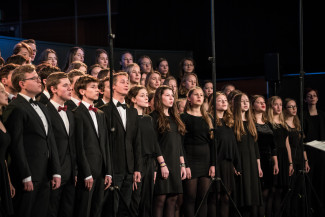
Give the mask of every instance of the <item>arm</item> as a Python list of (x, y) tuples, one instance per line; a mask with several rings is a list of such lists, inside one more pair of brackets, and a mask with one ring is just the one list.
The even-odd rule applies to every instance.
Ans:
[(303, 154), (304, 154), (305, 165), (305, 169), (307, 173), (310, 171), (310, 167), (308, 161), (307, 154), (305, 150)]
[(273, 167), (273, 175), (277, 175), (279, 173), (278, 162), (276, 154), (275, 156), (272, 156), (273, 164), (274, 162)]
[(289, 142), (289, 137), (287, 137), (286, 140), (286, 148), (288, 153), (289, 167), (289, 175), (290, 177), (293, 173), (294, 172), (293, 165), (291, 152), (291, 148)]
[(180, 156), (180, 160), (181, 172), (181, 178), (182, 180), (186, 179), (186, 173), (185, 164), (184, 157), (182, 156)]

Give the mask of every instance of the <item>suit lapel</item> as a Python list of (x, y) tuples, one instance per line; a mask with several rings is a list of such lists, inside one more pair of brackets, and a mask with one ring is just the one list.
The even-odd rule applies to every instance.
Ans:
[[(93, 120), (90, 115), (89, 111), (83, 103), (81, 103), (79, 107), (85, 111), (83, 112), (87, 114), (86, 115), (90, 121), (91, 124), (93, 129), (97, 136), (98, 138), (98, 135), (94, 124)], [(97, 114), (96, 117), (97, 119)], [(98, 124), (98, 121), (97, 122)]]
[[(51, 102), (50, 101), (47, 105), (49, 110), (52, 110), (52, 114), (53, 112), (56, 117), (54, 118), (57, 119), (63, 127), (63, 128), (67, 134), (68, 134), (66, 130), (66, 128), (62, 118), (61, 117), (59, 113), (55, 108)], [(55, 121), (57, 120), (53, 120), (51, 121)]]
[(125, 131), (124, 127), (121, 117), (116, 107), (112, 101), (113, 116), (114, 114), (115, 116), (120, 124), (121, 124), (122, 127)]

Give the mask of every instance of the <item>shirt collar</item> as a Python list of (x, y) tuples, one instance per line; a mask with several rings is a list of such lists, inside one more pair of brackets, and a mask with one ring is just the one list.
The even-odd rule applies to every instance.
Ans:
[(61, 108), (62, 107), (64, 107), (64, 105), (61, 105), (51, 99), (50, 101), (57, 111), (60, 105)]
[(73, 97), (71, 97), (71, 100), (78, 106), (80, 102), (81, 101)]
[(48, 91), (44, 90), (43, 93), (48, 99), (50, 99), (50, 95)]
[[(81, 101), (88, 110), (90, 106), (90, 104), (84, 101)], [(93, 107), (95, 106), (93, 105), (92, 105)]]
[[(113, 98), (112, 97), (112, 102), (113, 102), (116, 107), (117, 105), (117, 104), (119, 101)], [(125, 104), (125, 100), (124, 100), (122, 104)]]
[[(20, 95), (29, 102), (29, 100), (32, 98), (24, 94), (20, 93), (18, 94)], [(35, 101), (36, 100), (34, 96), (33, 100)]]

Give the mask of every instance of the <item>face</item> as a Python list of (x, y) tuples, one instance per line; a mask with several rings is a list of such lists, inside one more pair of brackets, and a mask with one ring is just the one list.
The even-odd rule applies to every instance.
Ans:
[(235, 90), (235, 87), (231, 85), (229, 85), (225, 88), (224, 93), (228, 96), (231, 91)]
[(147, 108), (149, 106), (148, 99), (148, 93), (146, 89), (140, 89), (136, 97), (132, 99), (133, 103), (140, 107), (145, 108)]
[(91, 75), (97, 78), (98, 74), (102, 69), (103, 68), (98, 67), (94, 67), (91, 72)]
[(131, 54), (129, 53), (125, 53), (122, 57), (120, 63), (122, 67), (122, 69), (125, 69), (129, 64), (133, 63), (133, 58)]
[(170, 80), (168, 85), (173, 91), (175, 94), (177, 91), (177, 82), (174, 80)]
[(84, 54), (83, 50), (80, 49), (79, 48), (73, 58), (73, 61), (79, 61), (84, 62)]
[(12, 75), (12, 74), (14, 70), (10, 71), (7, 77), (8, 78), (2, 78), (2, 81), (1, 81), (5, 87), (5, 88), (11, 90), (8, 92), (15, 92), (15, 90), (13, 86), (11, 81)]
[(158, 71), (162, 74), (160, 75), (165, 75), (167, 74), (169, 69), (168, 63), (167, 61), (164, 61), (160, 62), (160, 63), (158, 67)]
[(71, 98), (71, 84), (68, 78), (62, 78), (64, 79), (60, 79), (60, 83), (57, 86), (57, 87), (52, 86), (51, 89), (54, 95), (57, 95), (61, 100), (66, 101), (70, 100)]
[(19, 82), (20, 85), (22, 90), (25, 90), (26, 93), (30, 95), (35, 96), (40, 93), (41, 93), (42, 89), (41, 80), (36, 71), (31, 72), (33, 73), (25, 73), (25, 77), (24, 80)]
[(110, 81), (106, 81), (105, 83), (104, 81), (104, 92), (101, 93), (103, 94), (105, 98), (109, 98), (109, 100), (111, 96), (110, 91)]
[(144, 86), (145, 86), (145, 82), (147, 75), (146, 73), (143, 73), (141, 76), (140, 84)]
[(306, 98), (305, 101), (306, 101), (308, 105), (316, 105), (318, 101), (318, 97), (316, 92), (313, 90), (311, 91), (306, 94)]
[(99, 96), (99, 94), (98, 83), (96, 82), (92, 82), (88, 83), (85, 90), (81, 89), (80, 92), (83, 96), (83, 98), (86, 98), (90, 100), (91, 101), (93, 101), (98, 100)]
[(183, 71), (186, 73), (192, 73), (194, 69), (194, 65), (192, 61), (190, 60), (185, 60), (183, 64)]
[(130, 82), (133, 83), (139, 84), (139, 83), (141, 79), (140, 67), (136, 66), (134, 66), (131, 71), (129, 77), (130, 75)]
[(78, 69), (81, 71), (85, 73), (86, 75), (87, 71), (86, 67), (82, 66)]
[(258, 97), (255, 101), (253, 107), (254, 105), (254, 110), (257, 112), (265, 112), (266, 110), (266, 104), (264, 98), (260, 97)]
[(126, 96), (128, 92), (129, 88), (129, 81), (127, 76), (121, 75), (117, 77), (116, 84), (113, 84), (113, 87), (114, 95), (115, 93), (119, 95)]
[(57, 58), (56, 54), (52, 53), (49, 53), (48, 56), (47, 61), (45, 61), (53, 66), (57, 66)]
[(30, 59), (31, 58), (29, 53), (27, 49), (25, 48), (21, 48), (19, 52), (18, 53), (18, 54), (23, 56), (27, 59)]
[(171, 108), (173, 106), (174, 100), (174, 95), (172, 91), (173, 90), (167, 89), (163, 92), (162, 97), (162, 103), (165, 109), (166, 108)]
[(280, 99), (276, 99), (273, 104), (272, 106), (273, 112), (273, 114), (278, 115), (282, 113), (282, 100)]
[(161, 82), (161, 79), (159, 74), (153, 73), (150, 77), (149, 82), (149, 86), (154, 89), (156, 89), (160, 86)]
[(31, 55), (31, 60), (34, 61), (37, 51), (36, 46), (35, 44), (29, 43), (28, 45), (30, 46), (33, 52), (32, 57)]
[(241, 108), (242, 112), (245, 112), (249, 110), (249, 105), (250, 105), (248, 97), (245, 95), (244, 94), (241, 98)]
[(287, 113), (291, 116), (295, 116), (297, 113), (297, 109), (296, 102), (292, 100), (288, 102), (286, 106), (286, 109)]
[(213, 84), (209, 82), (210, 83), (206, 83), (203, 88), (204, 93), (206, 97), (207, 97), (213, 93)]
[(101, 67), (106, 68), (108, 68), (108, 57), (106, 53), (101, 53), (99, 57), (98, 58), (98, 63)]
[(203, 104), (204, 100), (204, 95), (202, 90), (200, 89), (195, 89), (187, 100), (189, 101), (192, 106), (201, 106)]
[(188, 91), (189, 90), (193, 88), (196, 87), (197, 83), (196, 81), (196, 77), (192, 75), (188, 76), (185, 82), (185, 87)]
[(8, 104), (8, 95), (4, 88), (4, 87), (1, 83), (0, 86), (0, 107), (5, 106), (9, 105)]
[(143, 58), (140, 65), (141, 69), (141, 71), (145, 73), (149, 73), (151, 71), (152, 65), (150, 59), (146, 58)]
[(221, 93), (218, 97), (217, 95), (216, 102), (216, 110), (219, 111), (226, 111), (228, 108), (228, 101), (226, 96), (222, 94)]

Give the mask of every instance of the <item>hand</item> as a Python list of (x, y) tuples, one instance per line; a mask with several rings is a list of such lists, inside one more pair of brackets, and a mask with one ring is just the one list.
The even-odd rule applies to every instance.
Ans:
[(186, 171), (185, 167), (181, 167), (181, 179), (184, 180), (186, 179)]
[(154, 184), (155, 184), (157, 172), (154, 172), (154, 180), (153, 178)]
[(191, 179), (191, 169), (189, 167), (185, 169), (186, 171), (186, 177), (187, 179)]
[(75, 182), (74, 183), (76, 187), (77, 184), (77, 179), (78, 181), (77, 176), (75, 176)]
[(310, 170), (310, 167), (308, 161), (305, 162), (305, 168), (307, 174)]
[(109, 176), (105, 176), (105, 180), (104, 183), (105, 187), (104, 190), (107, 190), (110, 186), (112, 182), (112, 178)]
[(10, 183), (10, 189), (11, 197), (12, 199), (15, 195), (15, 189), (11, 182)]
[(211, 178), (215, 177), (215, 166), (210, 166), (209, 171), (209, 175)]
[(167, 179), (169, 175), (169, 171), (167, 167), (168, 166), (165, 166), (160, 168), (161, 172), (162, 178)]
[(85, 188), (89, 190), (89, 192), (92, 188), (93, 184), (94, 181), (92, 177), (89, 179), (85, 180)]
[(61, 183), (61, 178), (59, 177), (53, 177), (52, 181), (51, 182), (52, 186), (52, 190), (58, 189), (60, 187)]
[(278, 164), (274, 164), (273, 169), (273, 175), (277, 175), (279, 172)]
[(136, 182), (141, 182), (141, 173), (137, 171), (135, 171), (133, 177), (133, 181)]
[(133, 191), (137, 190), (137, 182), (133, 182), (132, 189)]
[(240, 171), (239, 173), (234, 167), (234, 172), (236, 176), (237, 176), (241, 175)]
[(24, 186), (23, 190), (26, 191), (33, 191), (34, 189), (33, 190), (33, 185), (32, 181), (27, 181), (29, 182), (24, 182), (23, 185)]
[(262, 176), (263, 178), (263, 172), (261, 168), (259, 167), (258, 169), (260, 179)]
[(289, 176), (292, 176), (294, 172), (294, 169), (292, 164), (290, 164), (289, 167)]

